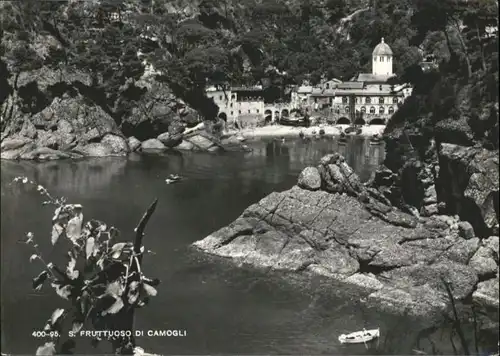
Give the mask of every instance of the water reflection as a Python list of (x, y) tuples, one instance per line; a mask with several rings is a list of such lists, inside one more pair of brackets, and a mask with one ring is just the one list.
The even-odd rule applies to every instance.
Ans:
[[(61, 304), (49, 288), (35, 294), (31, 289), (31, 278), (39, 273), (39, 266), (28, 262), (31, 251), (16, 242), (28, 231), (35, 231), (44, 254), (51, 256), (58, 254), (49, 241), (52, 210), (40, 206), (41, 200), (37, 193), (7, 185), (16, 176), (25, 175), (45, 186), (56, 196), (66, 196), (70, 202), (83, 203), (85, 218), (98, 218), (118, 227), (126, 237), (131, 237), (140, 216), (155, 197), (159, 198), (158, 208), (148, 227), (145, 245), (157, 253), (144, 260), (146, 273), (162, 279), (158, 297), (138, 315), (138, 327), (144, 329), (185, 328), (191, 336), (185, 339), (158, 338), (141, 340), (142, 346), (155, 353), (197, 354), (216, 353), (341, 353), (332, 337), (347, 326), (354, 329), (368, 319), (379, 324), (380, 314), (362, 315), (347, 300), (329, 299), (329, 292), (324, 292), (330, 304), (317, 303), (317, 287), (301, 290), (286, 287), (280, 278), (272, 281), (271, 276), (225, 266), (219, 261), (212, 264), (204, 255), (187, 252), (189, 244), (230, 223), (247, 207), (272, 192), (291, 188), (296, 182), (299, 173), (305, 166), (316, 165), (324, 154), (337, 151), (343, 154), (362, 180), (366, 180), (383, 157), (383, 146), (373, 147), (363, 140), (353, 140), (343, 147), (332, 140), (320, 140), (311, 142), (295, 141), (280, 142), (272, 141), (247, 143), (255, 150), (247, 153), (232, 153), (217, 155), (200, 153), (168, 154), (161, 156), (150, 156), (41, 163), (1, 161), (1, 250), (2, 266), (1, 273), (2, 289), (2, 352), (32, 354), (40, 342), (30, 336), (32, 331), (42, 328), (51, 310)], [(164, 179), (171, 173), (181, 174), (186, 179), (178, 184), (166, 185)], [(110, 350), (79, 349), (81, 353), (93, 354)], [(351, 352), (363, 354), (368, 352), (362, 347)]]

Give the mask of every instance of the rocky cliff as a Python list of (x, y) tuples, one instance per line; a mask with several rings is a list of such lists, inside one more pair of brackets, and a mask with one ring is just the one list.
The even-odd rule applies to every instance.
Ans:
[(498, 284), (498, 235), (480, 239), (475, 236), (472, 228), (452, 217), (437, 215), (427, 218), (417, 218), (394, 207), (384, 195), (374, 188), (364, 185), (339, 154), (326, 155), (317, 167), (308, 167), (300, 175), (297, 185), (287, 191), (271, 194), (245, 210), (235, 221), (194, 244), (198, 248), (215, 255), (232, 258), (239, 264), (275, 270), (285, 270), (296, 273), (309, 273), (318, 274), (362, 287), (363, 292), (358, 297), (370, 304), (377, 304), (392, 311), (407, 312), (412, 315), (429, 317), (446, 308), (447, 302), (443, 280), (451, 285), (457, 299), (463, 300), (471, 296), (476, 302), (498, 308), (498, 289), (492, 288)]

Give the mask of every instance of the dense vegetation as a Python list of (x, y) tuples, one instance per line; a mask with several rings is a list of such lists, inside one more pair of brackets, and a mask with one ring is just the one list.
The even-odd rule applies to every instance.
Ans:
[[(287, 84), (300, 84), (305, 79), (317, 84), (322, 78), (349, 79), (359, 72), (371, 71), (371, 50), (384, 37), (395, 53), (395, 72), (403, 79), (416, 85), (416, 94), (394, 120), (395, 124), (427, 117), (434, 124), (439, 120), (450, 118), (463, 120), (465, 114), (475, 136), (479, 139), (492, 136), (491, 131), (498, 121), (495, 117), (496, 90), (491, 89), (498, 84), (497, 50), (498, 36), (486, 37), (487, 26), (496, 26), (497, 3), (492, 0), (476, 0), (461, 6), (462, 1), (412, 0), (230, 0), (219, 1), (145, 0), (139, 2), (126, 0), (72, 1), (43, 2), (30, 1), (2, 3), (2, 61), (0, 65), (1, 80), (8, 76), (16, 77), (21, 72), (43, 67), (80, 69), (92, 77), (91, 90), (78, 89), (111, 114), (119, 124), (131, 114), (131, 110), (146, 93), (133, 84), (144, 72), (143, 57), (162, 73), (156, 78), (208, 119), (215, 118), (218, 108), (204, 94), (205, 84), (225, 85), (229, 83), (245, 85), (260, 83), (265, 85), (267, 100), (278, 100), (284, 96)], [(433, 54), (440, 65), (439, 71), (423, 74), (417, 65), (424, 55)], [(50, 104), (50, 99), (28, 106), (32, 112)], [(60, 95), (68, 88), (59, 88), (54, 95)], [(1, 93), (0, 101), (8, 94)]]

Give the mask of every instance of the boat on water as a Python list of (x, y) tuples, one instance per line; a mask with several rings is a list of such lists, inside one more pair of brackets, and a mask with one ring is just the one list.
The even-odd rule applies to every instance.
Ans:
[(166, 180), (165, 180), (167, 184), (171, 184), (179, 182), (182, 178), (178, 175), (174, 174), (170, 174)]
[(352, 333), (340, 335), (338, 339), (341, 344), (348, 343), (354, 344), (365, 343), (377, 338), (380, 336), (380, 330), (378, 327), (377, 329), (373, 329), (369, 330), (363, 329), (363, 331), (352, 332)]

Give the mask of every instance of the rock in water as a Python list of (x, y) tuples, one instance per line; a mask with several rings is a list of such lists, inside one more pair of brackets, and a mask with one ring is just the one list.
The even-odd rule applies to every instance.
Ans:
[(319, 172), (317, 168), (313, 167), (306, 167), (300, 174), (298, 180), (298, 186), (304, 189), (315, 191), (321, 188), (321, 177)]
[[(474, 265), (466, 265), (477, 250), (479, 239), (465, 240), (458, 235), (458, 230), (433, 218), (422, 218), (422, 223), (418, 223), (416, 219), (392, 206), (377, 190), (366, 188), (340, 155), (329, 155), (322, 158), (318, 168), (308, 167), (301, 173), (298, 185), (285, 192), (272, 193), (257, 203), (249, 206), (234, 222), (193, 244), (205, 252), (234, 259), (239, 264), (246, 264), (273, 269), (319, 274), (364, 288), (369, 301), (377, 304), (383, 304), (393, 311), (409, 310), (414, 316), (437, 316), (446, 308), (447, 298), (441, 282), (441, 276), (450, 281), (457, 292), (457, 298), (464, 298), (473, 291), (478, 282), (478, 273)], [(496, 245), (493, 240), (489, 242), (494, 250)], [(366, 276), (367, 268), (373, 274)]]
[(133, 152), (137, 151), (141, 146), (141, 142), (136, 138), (133, 136), (132, 136), (127, 139), (129, 140), (127, 140), (130, 151)]
[(150, 139), (143, 142), (142, 141), (141, 147), (142, 151), (162, 151), (166, 150), (166, 148), (164, 144), (160, 141), (157, 139)]

